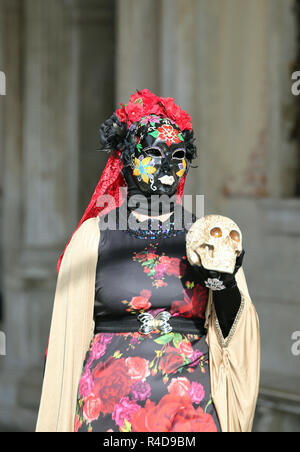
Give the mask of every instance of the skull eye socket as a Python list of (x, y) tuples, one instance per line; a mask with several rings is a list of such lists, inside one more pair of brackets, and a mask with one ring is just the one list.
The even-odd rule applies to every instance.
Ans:
[(240, 242), (240, 235), (238, 231), (234, 230), (233, 229), (230, 233), (230, 235), (231, 239), (237, 242)]
[(222, 237), (222, 232), (221, 228), (217, 227), (213, 228), (210, 232), (210, 235), (216, 238), (218, 238)]

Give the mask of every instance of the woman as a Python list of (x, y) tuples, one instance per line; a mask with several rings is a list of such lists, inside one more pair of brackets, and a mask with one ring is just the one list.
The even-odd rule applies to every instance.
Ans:
[[(101, 128), (101, 141), (104, 149), (112, 152), (87, 209), (58, 263), (59, 273), (54, 305), (37, 431), (160, 432), (251, 431), (258, 389), (259, 373), (259, 335), (257, 315), (250, 299), (241, 266), (244, 252), (238, 257), (233, 275), (213, 272), (189, 263), (186, 256), (186, 233), (196, 218), (186, 221), (186, 212), (181, 203), (185, 180), (196, 151), (190, 117), (175, 104), (173, 99), (159, 97), (144, 89), (131, 96), (129, 104), (122, 106)], [(213, 291), (207, 283), (210, 277), (222, 280), (222, 290)], [(153, 202), (153, 195), (163, 195), (159, 203)], [(127, 188), (126, 196), (119, 188)]]

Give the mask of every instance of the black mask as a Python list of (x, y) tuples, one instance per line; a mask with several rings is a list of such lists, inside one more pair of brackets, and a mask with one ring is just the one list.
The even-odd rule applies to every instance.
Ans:
[[(166, 118), (163, 119), (155, 116), (142, 120), (132, 133), (132, 139), (135, 143), (134, 152), (131, 156), (131, 166), (126, 168), (123, 172), (128, 184), (128, 197), (135, 194), (144, 195), (148, 201), (147, 213), (150, 213), (151, 195), (164, 195), (169, 198), (175, 199), (177, 188), (180, 180), (187, 171), (189, 162), (186, 158), (186, 151), (183, 137), (177, 126), (170, 120)], [(157, 208), (153, 214), (153, 202), (152, 205), (152, 216), (158, 213)], [(141, 205), (139, 209), (139, 211), (146, 210)], [(171, 208), (165, 211), (174, 210)]]
[(135, 143), (135, 147), (131, 162), (132, 173), (135, 181), (140, 191), (146, 194), (166, 194), (170, 196), (176, 192), (179, 182), (181, 178), (187, 170), (187, 163), (184, 139), (179, 129), (173, 122), (166, 118), (165, 119), (154, 117), (155, 122), (145, 125), (140, 125), (135, 132), (133, 136)]

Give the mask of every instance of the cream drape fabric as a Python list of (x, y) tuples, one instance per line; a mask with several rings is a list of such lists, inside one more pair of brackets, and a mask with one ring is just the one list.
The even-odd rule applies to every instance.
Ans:
[(93, 315), (95, 288), (95, 280), (100, 234), (98, 223), (98, 218), (92, 218), (83, 223), (73, 236), (62, 260), (57, 282), (50, 332), (48, 350), (39, 412), (36, 429), (37, 432), (73, 432), (76, 407), (77, 392), (82, 369), (83, 362), (93, 334)]
[[(93, 316), (95, 289), (95, 281), (100, 235), (98, 218), (92, 218), (84, 222), (74, 234), (62, 260), (57, 282), (49, 340), (48, 351), (36, 432), (73, 432), (77, 394), (83, 363), (93, 334)], [(209, 346), (212, 396), (220, 420), (222, 431), (238, 432), (251, 430), (258, 392), (260, 351), (258, 316), (249, 296), (247, 286), (242, 269), (235, 275), (243, 298), (243, 302), (228, 339), (224, 342), (213, 308), (213, 295), (210, 293), (206, 316), (206, 323), (208, 327), (207, 341)]]
[(211, 290), (206, 315), (206, 324), (208, 331), (206, 340), (209, 346), (210, 374), (212, 398), (220, 420), (222, 432), (251, 432), (258, 394), (260, 371), (260, 336), (258, 316), (250, 298), (243, 270), (241, 267), (235, 276), (242, 298), (242, 303), (228, 337), (224, 340), (215, 312), (213, 304), (213, 294)]

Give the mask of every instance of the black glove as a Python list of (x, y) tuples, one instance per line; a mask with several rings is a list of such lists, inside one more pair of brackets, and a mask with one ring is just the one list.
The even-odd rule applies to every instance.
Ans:
[(244, 249), (238, 257), (237, 256), (235, 268), (233, 274), (225, 273), (220, 272), (212, 270), (208, 270), (201, 266), (193, 265), (202, 283), (202, 285), (215, 291), (221, 291), (225, 289), (233, 288), (237, 285), (236, 282), (235, 275), (239, 269), (242, 265), (245, 252)]
[(228, 336), (241, 304), (241, 295), (236, 282), (235, 275), (242, 265), (245, 252), (244, 249), (241, 254), (237, 258), (235, 268), (233, 274), (223, 273), (211, 270), (207, 270), (201, 266), (193, 265), (203, 286), (212, 288), (214, 291), (213, 300), (218, 320), (224, 339)]

